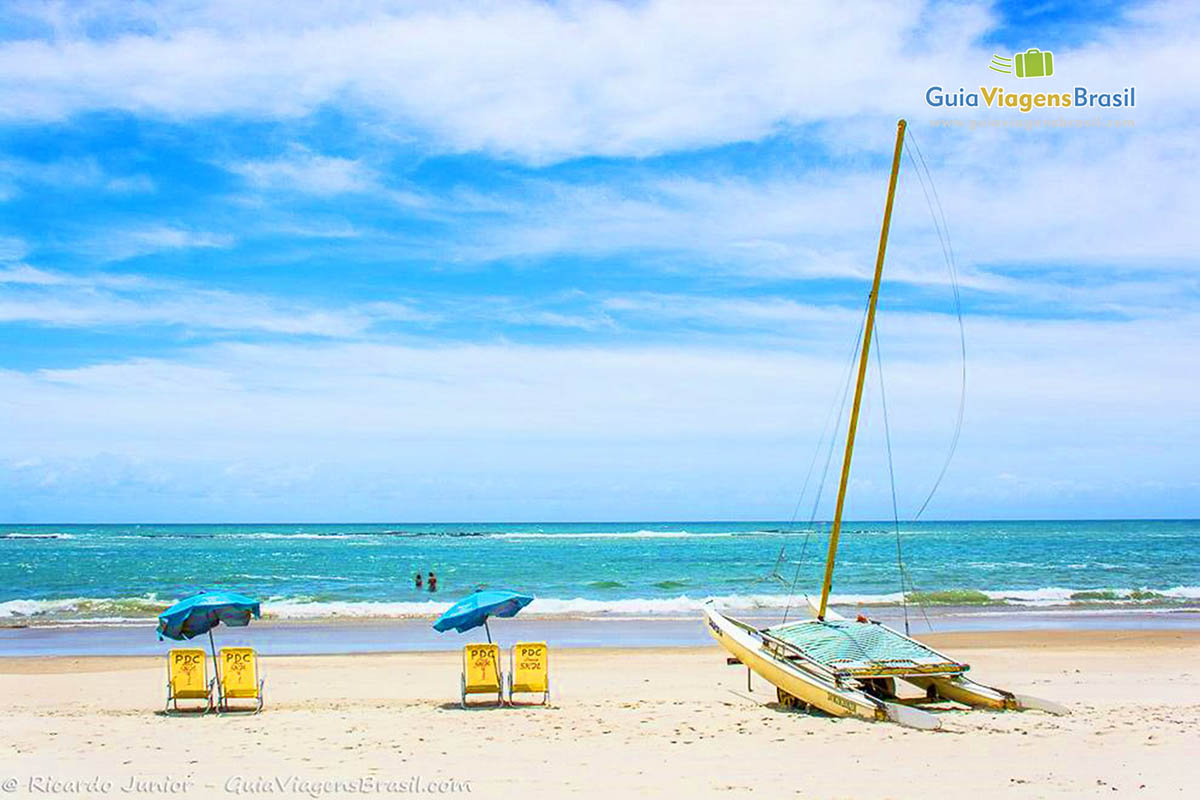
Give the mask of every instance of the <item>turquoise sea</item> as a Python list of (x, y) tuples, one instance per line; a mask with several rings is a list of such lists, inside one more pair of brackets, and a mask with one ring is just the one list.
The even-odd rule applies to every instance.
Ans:
[[(149, 619), (176, 599), (205, 588), (231, 588), (262, 598), (266, 615), (282, 619), (356, 618), (429, 616), (478, 586), (515, 588), (537, 596), (529, 615), (598, 616), (689, 616), (711, 597), (727, 609), (768, 615), (783, 611), (793, 578), (799, 593), (817, 590), (827, 541), (825, 525), (810, 532), (777, 522), (481, 524), (62, 525), (0, 526), (0, 626), (63, 622), (114, 623)], [(1168, 613), (1200, 606), (1200, 521), (928, 522), (901, 525), (898, 538), (892, 523), (851, 523), (844, 527), (833, 600), (844, 606), (896, 607), (902, 598), (897, 561), (897, 539), (913, 586), (906, 598), (929, 606), (987, 610), (1060, 609), (1065, 612), (1133, 609)], [(437, 572), (440, 592), (433, 594), (413, 587), (414, 572)]]

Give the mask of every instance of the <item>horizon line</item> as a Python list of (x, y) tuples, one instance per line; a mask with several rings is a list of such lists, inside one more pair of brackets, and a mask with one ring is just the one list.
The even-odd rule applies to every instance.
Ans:
[[(594, 520), (583, 519), (579, 520), (508, 520), (402, 521), (391, 520), (379, 521), (350, 520), (346, 521), (302, 521), (298, 520), (276, 521), (114, 521), (102, 522), (93, 521), (13, 522), (0, 522), (0, 527), (77, 526), (81, 525), (114, 526), (259, 525), (402, 525), (411, 526), (434, 525), (536, 525), (595, 524), (599, 525), (732, 524), (767, 523), (785, 526), (798, 526), (795, 521), (764, 519), (724, 519)], [(997, 517), (993, 518), (937, 518), (914, 520), (876, 519), (846, 519), (842, 523), (902, 525), (938, 523), (999, 522), (1200, 522), (1200, 517), (1051, 517), (1035, 518)], [(804, 525), (829, 525), (833, 520), (817, 520)]]

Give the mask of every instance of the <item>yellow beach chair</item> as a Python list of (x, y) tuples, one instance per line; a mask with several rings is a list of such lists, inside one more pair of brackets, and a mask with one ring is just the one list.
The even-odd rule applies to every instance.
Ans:
[[(213, 706), (212, 694), (213, 682), (208, 678), (206, 654), (203, 649), (173, 649), (168, 652), (167, 663), (167, 691), (166, 710), (180, 711), (178, 700), (205, 700), (204, 712), (211, 710)], [(188, 710), (201, 710), (196, 707)]]
[(510, 655), (509, 688), (509, 701), (512, 705), (514, 693), (543, 693), (542, 704), (546, 704), (549, 698), (550, 688), (548, 657), (548, 646), (543, 642), (514, 643)]
[(467, 707), (467, 696), (471, 694), (496, 694), (497, 705), (503, 705), (503, 688), (501, 671), (499, 665), (500, 650), (497, 644), (471, 644), (463, 648), (462, 693), (461, 701), (463, 708)]
[[(219, 699), (218, 712), (241, 711), (256, 713), (262, 710), (264, 701), (263, 695), (264, 681), (260, 671), (258, 656), (252, 648), (244, 647), (230, 647), (219, 650), (218, 691)], [(253, 702), (253, 706), (234, 707), (230, 705), (230, 700), (245, 700)]]

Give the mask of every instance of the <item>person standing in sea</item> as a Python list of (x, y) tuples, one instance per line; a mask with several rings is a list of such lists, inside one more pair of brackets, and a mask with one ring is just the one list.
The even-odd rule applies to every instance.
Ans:
[(437, 592), (437, 577), (435, 573), (431, 570), (428, 575), (427, 581), (429, 592)]

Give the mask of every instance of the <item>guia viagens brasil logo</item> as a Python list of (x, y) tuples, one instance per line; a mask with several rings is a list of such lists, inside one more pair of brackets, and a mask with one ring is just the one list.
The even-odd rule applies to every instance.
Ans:
[[(1048, 92), (1013, 92), (999, 86), (980, 86), (977, 91), (969, 91), (962, 87), (955, 91), (948, 91), (935, 84), (926, 91), (926, 101), (929, 106), (939, 108), (968, 107), (1018, 110), (1023, 113), (1042, 108), (1127, 108), (1135, 106), (1135, 87), (1131, 86), (1117, 90), (1096, 92), (1085, 86), (1075, 85), (1070, 91)], [(1025, 51), (1008, 56), (994, 54), (988, 66), (990, 70), (1022, 79), (1048, 78), (1055, 74), (1055, 60), (1052, 51), (1030, 48)]]

